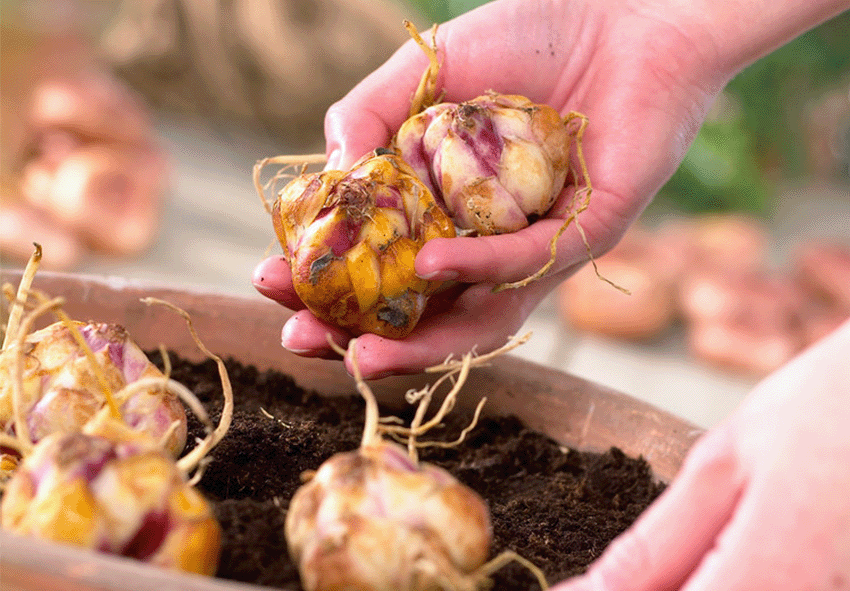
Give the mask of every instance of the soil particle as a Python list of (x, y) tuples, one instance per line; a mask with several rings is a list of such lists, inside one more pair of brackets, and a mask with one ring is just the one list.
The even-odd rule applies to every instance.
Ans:
[[(524, 427), (517, 419), (509, 417), (484, 418), (459, 448), (423, 448), (419, 460), (439, 464), (480, 494), (491, 508), (494, 534), (493, 555), (511, 548), (540, 567), (551, 583), (582, 573), (615, 537), (626, 529), (660, 493), (664, 486), (653, 479), (649, 466), (642, 458), (630, 458), (614, 447), (603, 455), (562, 449), (557, 443)], [(353, 385), (351, 397), (325, 398), (299, 387), (289, 376), (227, 361), (236, 399), (232, 428), (213, 453), (198, 488), (212, 501), (223, 530), (223, 549), (217, 577), (300, 591), (297, 572), (288, 555), (282, 529), (289, 500), (301, 483), (300, 474), (314, 469), (335, 453), (357, 448), (362, 434), (364, 406)], [(191, 388), (207, 406), (214, 421), (218, 420), (221, 395), (217, 366), (210, 361), (193, 364), (172, 356), (172, 377)], [(519, 564), (510, 564), (493, 575), (494, 588), (502, 590), (538, 589), (534, 578)], [(444, 427), (430, 434), (432, 438), (455, 439), (471, 418), (459, 412), (449, 416)], [(190, 441), (203, 434), (199, 424), (190, 419)], [(159, 352), (148, 354), (161, 367)]]

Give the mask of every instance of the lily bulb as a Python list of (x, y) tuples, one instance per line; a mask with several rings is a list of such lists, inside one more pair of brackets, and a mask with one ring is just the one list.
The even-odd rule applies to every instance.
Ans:
[(274, 227), (292, 271), (293, 288), (309, 310), (319, 318), (356, 334), (371, 333), (392, 338), (403, 338), (413, 329), (424, 311), (428, 299), (442, 283), (419, 278), (415, 273), (414, 260), (423, 243), (435, 237), (455, 237), (455, 230), (451, 220), (439, 207), (428, 189), (401, 158), (389, 150), (380, 149), (367, 154), (348, 171), (335, 170), (299, 175), (281, 190), (273, 208)]
[(148, 435), (134, 430), (109, 415), (106, 407), (80, 432), (54, 433), (42, 439), (23, 460), (8, 483), (0, 507), (2, 527), (15, 534), (39, 538), (132, 558), (161, 567), (211, 575), (215, 573), (220, 551), (221, 532), (210, 505), (199, 492), (190, 485), (170, 454)]
[(543, 215), (552, 207), (565, 185), (569, 170), (571, 136), (564, 121), (555, 109), (518, 95), (506, 95), (491, 92), (463, 103), (437, 103), (404, 122), (393, 140), (393, 147), (410, 165), (446, 210), (458, 228), (483, 236), (518, 231)]
[[(65, 433), (79, 431), (107, 402), (101, 384), (87, 356), (70, 331), (61, 321), (27, 335), (23, 345), (23, 376), (22, 403), (31, 441), (36, 442), (54, 432)], [(123, 418), (128, 425), (157, 439), (166, 436), (165, 447), (175, 458), (185, 447), (187, 428), (186, 410), (178, 397), (170, 391), (153, 387), (122, 397), (121, 390), (127, 385), (144, 378), (164, 377), (161, 372), (132, 340), (124, 327), (116, 324), (74, 322), (98, 364)], [(14, 370), (18, 347), (11, 347), (0, 353), (0, 428), (11, 433), (14, 425)]]
[(296, 492), (288, 508), (285, 531), (290, 554), (299, 569), (302, 585), (309, 591), (330, 591), (338, 589), (360, 589), (374, 591), (419, 591), (447, 589), (476, 589), (481, 580), (478, 569), (487, 561), (492, 535), (488, 509), (481, 498), (443, 469), (431, 464), (414, 462), (400, 445), (381, 441), (350, 452), (339, 453), (323, 463), (313, 477)]

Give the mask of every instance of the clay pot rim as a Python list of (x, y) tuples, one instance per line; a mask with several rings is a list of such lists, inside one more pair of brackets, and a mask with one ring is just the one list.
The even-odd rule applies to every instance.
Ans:
[[(340, 362), (301, 358), (280, 347), (280, 328), (292, 312), (260, 296), (248, 297), (127, 279), (62, 273), (39, 272), (33, 287), (66, 300), (65, 310), (73, 319), (121, 322), (140, 346), (148, 351), (162, 344), (189, 359), (202, 359), (183, 322), (163, 306), (148, 306), (139, 300), (149, 296), (164, 299), (186, 310), (207, 347), (222, 357), (233, 357), (260, 370), (273, 368), (293, 376), (299, 385), (329, 396), (354, 393), (353, 381)], [(659, 480), (669, 482), (679, 469), (689, 448), (705, 430), (641, 400), (557, 370), (508, 355), (472, 372), (458, 403), (472, 408), (484, 394), (489, 398), (484, 411), (494, 415), (513, 414), (532, 428), (546, 434), (563, 445), (581, 450), (604, 451), (615, 445), (628, 455), (645, 457)], [(135, 561), (16, 536), (0, 531), (0, 567), (10, 588), (28, 590), (59, 588), (76, 591), (105, 591), (117, 584), (128, 591), (160, 591), (163, 587), (179, 591), (260, 591), (268, 588), (155, 569)], [(416, 375), (387, 378), (369, 383), (380, 400), (399, 402), (408, 388), (424, 386), (430, 376)], [(17, 285), (21, 271), (1, 270), (0, 281)]]

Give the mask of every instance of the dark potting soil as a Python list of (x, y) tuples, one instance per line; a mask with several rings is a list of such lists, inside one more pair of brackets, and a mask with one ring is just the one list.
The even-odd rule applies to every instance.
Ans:
[[(580, 573), (662, 492), (663, 485), (655, 481), (645, 460), (628, 457), (615, 447), (603, 455), (565, 450), (549, 438), (527, 429), (516, 418), (483, 418), (461, 446), (452, 449), (424, 448), (419, 459), (442, 466), (485, 498), (491, 511), (494, 535), (493, 555), (510, 548), (541, 568), (551, 584)], [(293, 590), (300, 589), (297, 570), (288, 555), (284, 535), (284, 514), (305, 470), (313, 470), (335, 453), (356, 449), (362, 437), (364, 406), (353, 385), (351, 397), (325, 398), (297, 386), (291, 378), (275, 371), (264, 372), (229, 360), (227, 364), (236, 399), (232, 428), (214, 451), (198, 487), (215, 506), (215, 513), (223, 529), (223, 545), (218, 577)], [(210, 410), (213, 421), (218, 421), (222, 390), (215, 363), (192, 364), (172, 356), (172, 376), (193, 390)], [(493, 575), (494, 589), (538, 589), (535, 578), (519, 564), (510, 564)], [(448, 417), (445, 428), (438, 431), (453, 441), (471, 418), (458, 411)], [(198, 423), (190, 420), (190, 437), (202, 435)], [(159, 364), (160, 356), (154, 351), (150, 359)]]

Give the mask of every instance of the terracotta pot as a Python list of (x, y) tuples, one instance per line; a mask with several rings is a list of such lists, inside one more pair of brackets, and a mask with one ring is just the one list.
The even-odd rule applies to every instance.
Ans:
[[(40, 272), (33, 286), (53, 296), (66, 297), (65, 310), (72, 318), (122, 323), (141, 347), (152, 350), (162, 344), (188, 359), (202, 359), (182, 321), (175, 321), (175, 314), (161, 306), (148, 306), (139, 299), (148, 296), (162, 298), (188, 311), (201, 338), (210, 349), (223, 357), (229, 356), (262, 369), (273, 368), (292, 375), (300, 385), (330, 396), (353, 393), (353, 381), (340, 363), (301, 358), (283, 350), (279, 345), (280, 328), (290, 312), (263, 298), (237, 297), (134, 282), (125, 279), (88, 277)], [(636, 399), (565, 373), (506, 355), (471, 373), (459, 404), (473, 406), (484, 392), (488, 398), (485, 413), (512, 414), (564, 445), (583, 450), (603, 451), (615, 445), (630, 456), (644, 456), (660, 480), (669, 481), (676, 473), (692, 443), (701, 435), (702, 429)], [(49, 588), (67, 591), (162, 591), (260, 591), (268, 588), (156, 569), (132, 560), (10, 535), (0, 530), (0, 568), (4, 591), (42, 591)], [(370, 384), (380, 400), (400, 402), (406, 389), (427, 383), (426, 375), (387, 378)], [(17, 285), (21, 273), (3, 271), (0, 280)]]

